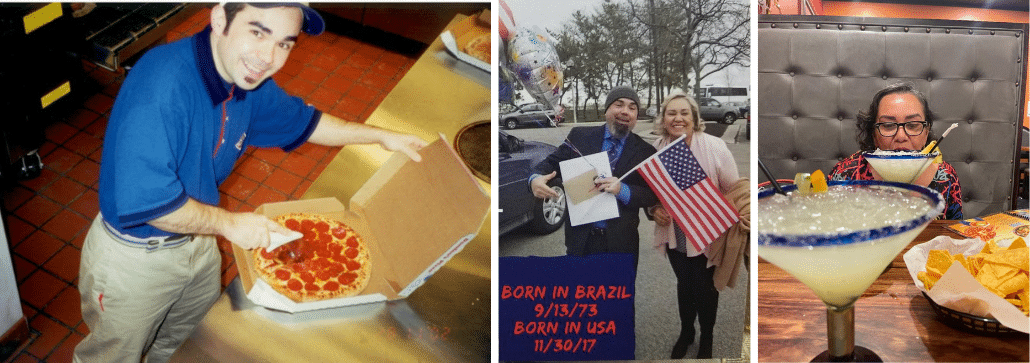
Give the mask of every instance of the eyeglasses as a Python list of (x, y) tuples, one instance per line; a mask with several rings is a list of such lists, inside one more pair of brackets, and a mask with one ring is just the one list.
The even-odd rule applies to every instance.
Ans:
[(905, 133), (909, 136), (917, 136), (923, 133), (924, 130), (928, 124), (926, 121), (909, 121), (911, 122), (899, 123), (890, 122), (878, 123), (874, 125), (880, 135), (884, 137), (892, 137), (896, 135), (900, 124), (905, 129)]

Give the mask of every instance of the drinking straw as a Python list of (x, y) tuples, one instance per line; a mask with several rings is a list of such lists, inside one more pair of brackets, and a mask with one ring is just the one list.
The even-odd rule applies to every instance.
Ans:
[(942, 135), (937, 141), (934, 146), (931, 150), (929, 150), (928, 154), (931, 154), (938, 149), (940, 145), (942, 140), (956, 127), (959, 125), (956, 123), (950, 126)]
[[(928, 151), (927, 155), (933, 154), (939, 147), (942, 141), (954, 128), (959, 125), (956, 123), (950, 126), (938, 139), (932, 148)], [(912, 184), (921, 174), (919, 175), (915, 175), (912, 180), (910, 180), (909, 184)], [(936, 158), (928, 158), (924, 163), (923, 169), (927, 166), (925, 164)]]
[(775, 178), (764, 164), (760, 158), (758, 158), (758, 162), (761, 169), (765, 175), (770, 181), (777, 194), (778, 193), (783, 195), (787, 195), (786, 194), (779, 185)]

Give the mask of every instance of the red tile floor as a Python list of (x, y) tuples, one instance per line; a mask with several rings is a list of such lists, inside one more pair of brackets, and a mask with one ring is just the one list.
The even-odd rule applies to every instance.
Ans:
[[(27, 347), (10, 358), (11, 362), (70, 362), (73, 348), (89, 332), (82, 319), (76, 286), (81, 248), (88, 226), (99, 210), (97, 188), (100, 156), (108, 116), (125, 73), (111, 72), (84, 62), (86, 74), (103, 86), (102, 91), (88, 97), (86, 102), (67, 119), (49, 126), (45, 131), (46, 141), (39, 151), (45, 165), (40, 177), (22, 182), (2, 194), (23, 310), (31, 332), (31, 340)], [(302, 36), (285, 66), (272, 78), (288, 92), (301, 97), (321, 110), (348, 120), (365, 120), (412, 65), (415, 59), (349, 38), (327, 32), (317, 37)], [(232, 211), (251, 211), (263, 203), (300, 198), (339, 149), (306, 144), (290, 154), (277, 149), (250, 149), (238, 163), (236, 170), (221, 187), (222, 207)], [(207, 26), (209, 11), (204, 9), (166, 35), (170, 42), (191, 35)], [(237, 276), (229, 243), (221, 239), (219, 246), (223, 253), (223, 287)]]

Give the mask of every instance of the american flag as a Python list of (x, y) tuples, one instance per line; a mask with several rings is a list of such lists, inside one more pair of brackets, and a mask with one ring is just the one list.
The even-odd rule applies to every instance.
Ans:
[(702, 251), (713, 241), (739, 220), (738, 214), (734, 207), (721, 193), (707, 176), (682, 137), (657, 154), (640, 164), (639, 170), (644, 178), (657, 195), (666, 210), (698, 251)]

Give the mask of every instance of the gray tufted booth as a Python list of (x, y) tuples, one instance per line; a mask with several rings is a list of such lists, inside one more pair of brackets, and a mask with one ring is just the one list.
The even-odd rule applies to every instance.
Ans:
[(795, 173), (820, 169), (828, 173), (837, 162), (857, 151), (855, 117), (859, 111), (867, 108), (875, 92), (886, 85), (904, 81), (912, 83), (928, 96), (931, 110), (937, 117), (932, 129), (937, 136), (953, 124), (958, 124), (941, 145), (945, 160), (956, 169), (962, 187), (964, 217), (969, 218), (1011, 209), (1017, 180), (1018, 149), (1023, 108), (1027, 47), (1027, 24), (877, 18), (772, 16), (761, 15), (758, 26), (758, 105), (757, 124), (759, 156), (776, 177), (792, 179)]

